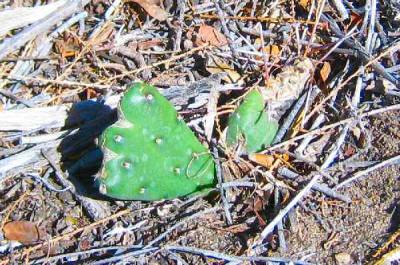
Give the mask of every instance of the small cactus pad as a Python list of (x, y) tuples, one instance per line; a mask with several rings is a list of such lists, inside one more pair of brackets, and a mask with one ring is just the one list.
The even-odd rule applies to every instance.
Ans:
[(265, 147), (270, 145), (276, 135), (278, 128), (278, 123), (270, 118), (264, 110), (264, 101), (261, 94), (256, 89), (247, 94), (243, 101), (234, 113), (230, 117), (228, 121), (227, 138), (227, 144), (231, 146), (238, 144), (239, 141), (243, 141), (247, 152), (251, 153), (259, 151)]
[(155, 87), (142, 83), (136, 83), (127, 91), (121, 100), (118, 109), (118, 121), (104, 131), (99, 142), (104, 155), (103, 166), (100, 179), (100, 192), (112, 198), (124, 200), (139, 200), (150, 201), (175, 198), (207, 190), (215, 185), (215, 164), (209, 152), (198, 140), (182, 119), (178, 115), (172, 104), (158, 92)]

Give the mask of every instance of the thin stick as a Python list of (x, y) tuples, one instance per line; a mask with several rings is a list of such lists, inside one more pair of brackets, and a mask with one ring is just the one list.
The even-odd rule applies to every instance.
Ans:
[(156, 247), (151, 247), (153, 248), (147, 248), (134, 251), (130, 252), (120, 255), (113, 256), (113, 257), (97, 261), (98, 262), (91, 263), (94, 265), (111, 264), (114, 262), (122, 260), (127, 260), (128, 258), (141, 255), (158, 250), (160, 248)]
[(43, 258), (36, 260), (32, 260), (32, 262), (39, 264), (39, 263), (48, 261), (47, 262), (60, 260), (64, 258), (69, 258), (77, 256), (92, 254), (100, 252), (104, 252), (112, 250), (126, 250), (134, 248), (139, 248), (136, 246), (109, 246), (105, 247), (95, 248), (83, 251), (74, 252), (70, 253), (62, 254), (55, 256)]
[(152, 69), (152, 68), (166, 64), (181, 59), (185, 58), (192, 54), (205, 49), (209, 47), (211, 45), (207, 44), (200, 46), (192, 49), (186, 52), (172, 57), (168, 59), (157, 62), (153, 64), (144, 66), (137, 69), (132, 70), (115, 76), (103, 82), (110, 82), (124, 77), (129, 75), (133, 75), (148, 69)]
[(83, 87), (96, 88), (101, 90), (108, 89), (113, 86), (110, 85), (106, 85), (94, 83), (87, 83), (72, 81), (63, 81), (48, 79), (36, 77), (32, 77), (20, 75), (3, 75), (3, 77), (8, 79), (13, 80), (28, 82), (37, 82), (41, 84), (42, 85), (50, 85), (48, 84), (70, 87)]
[(30, 195), (30, 192), (28, 191), (24, 193), (18, 199), (18, 200), (14, 202), (14, 203), (10, 205), (5, 209), (6, 213), (6, 214), (3, 218), (0, 224), (0, 231), (3, 231), (4, 225), (7, 223), (8, 219), (15, 208), (24, 200), (26, 196)]
[(325, 24), (321, 23), (318, 23), (314, 21), (297, 19), (287, 18), (280, 18), (264, 17), (260, 17), (240, 16), (223, 16), (221, 17), (218, 15), (201, 14), (200, 17), (206, 19), (228, 19), (244, 21), (254, 21), (259, 22), (276, 23), (280, 24), (281, 23), (297, 23), (311, 25), (316, 25), (320, 27), (321, 27)]
[(396, 156), (381, 162), (365, 170), (357, 172), (354, 176), (347, 179), (334, 187), (334, 189), (338, 189), (347, 185), (351, 182), (352, 182), (358, 179), (363, 176), (364, 176), (373, 171), (382, 167), (390, 165), (399, 161), (400, 161), (400, 155), (398, 155)]
[(232, 217), (229, 209), (230, 207), (229, 203), (225, 195), (225, 191), (223, 187), (224, 181), (222, 174), (222, 169), (220, 161), (218, 155), (218, 151), (216, 147), (214, 145), (212, 154), (213, 154), (215, 162), (216, 162), (216, 173), (218, 182), (218, 186), (221, 197), (224, 210), (228, 225), (232, 225), (233, 223)]
[(297, 100), (294, 106), (287, 117), (285, 118), (284, 122), (277, 133), (273, 141), (273, 144), (281, 142), (281, 141), (289, 130), (295, 119), (298, 115), (307, 97), (307, 92), (306, 92)]
[(277, 148), (290, 144), (292, 144), (299, 140), (311, 135), (314, 135), (319, 134), (330, 129), (349, 123), (361, 118), (373, 116), (385, 112), (399, 110), (400, 108), (400, 104), (396, 104), (390, 106), (378, 109), (373, 110), (365, 113), (363, 113), (355, 117), (348, 118), (343, 120), (323, 127), (315, 130), (310, 131), (302, 135), (294, 137), (288, 140), (272, 146), (262, 152), (262, 153), (266, 153)]
[[(51, 239), (47, 241), (24, 249), (23, 252), (18, 254), (16, 253), (13, 254), (13, 258), (15, 259), (20, 257), (24, 255), (29, 255), (29, 253), (33, 253), (38, 250), (49, 244), (54, 245), (54, 243), (71, 238), (72, 237), (77, 234), (87, 230), (90, 230), (100, 225), (120, 217), (132, 212), (139, 212), (144, 211), (155, 208), (153, 207), (149, 207), (147, 208), (139, 209), (135, 211), (133, 211), (129, 209), (122, 210), (112, 215), (90, 224), (59, 236)], [(11, 259), (6, 257), (6, 258), (0, 261), (0, 264), (3, 265), (9, 264), (10, 260)]]
[(306, 194), (310, 191), (312, 187), (319, 179), (321, 175), (317, 173), (311, 180), (292, 200), (285, 208), (281, 210), (275, 218), (265, 227), (260, 236), (252, 245), (251, 248), (253, 250), (257, 253), (257, 249), (256, 248), (260, 246), (263, 242), (266, 237), (270, 234), (278, 223)]
[[(339, 91), (354, 78), (360, 75), (363, 70), (369, 66), (374, 66), (375, 64), (375, 70), (379, 69), (379, 67), (376, 63), (379, 59), (387, 55), (388, 54), (390, 54), (398, 49), (400, 49), (400, 43), (397, 43), (397, 44), (389, 48), (383, 52), (379, 55), (367, 62), (364, 66), (364, 68), (360, 68), (351, 75), (343, 82), (329, 93), (329, 95), (324, 98), (306, 117), (303, 122), (307, 122), (315, 113), (319, 112), (325, 103), (333, 97), (336, 96)], [(397, 85), (400, 85), (400, 81), (398, 81), (394, 83)], [(385, 68), (381, 71), (385, 72)]]
[[(313, 43), (315, 38), (315, 35), (317, 27), (319, 24), (323, 10), (325, 6), (326, 0), (320, 0), (318, 1), (319, 5), (317, 8), (317, 9), (315, 17), (315, 23), (313, 26), (310, 39), (310, 43)], [(310, 46), (307, 46), (304, 56), (306, 57), (308, 53), (310, 50)]]
[(120, 74), (99, 83), (88, 83), (69, 81), (64, 81), (54, 80), (42, 78), (28, 77), (20, 75), (3, 75), (3, 77), (8, 79), (27, 82), (38, 82), (44, 85), (50, 84), (71, 87), (83, 87), (96, 88), (102, 90), (106, 90), (116, 86), (102, 84), (107, 83), (111, 84), (115, 80), (130, 75), (134, 75), (143, 71), (178, 60), (186, 57), (198, 51), (203, 50), (210, 46), (207, 44), (195, 48), (189, 51), (176, 56), (174, 56), (168, 59), (157, 62), (153, 64), (144, 66), (137, 69)]
[(225, 7), (224, 1), (213, 0), (212, 2), (213, 2), (217, 12), (218, 17), (220, 21), (222, 30), (225, 35), (226, 36), (228, 41), (228, 45), (234, 57), (238, 57), (237, 48), (233, 45), (235, 40), (235, 38), (233, 38), (228, 29), (226, 21), (224, 18), (224, 11), (221, 9)]
[[(312, 189), (320, 192), (326, 195), (327, 196), (343, 201), (347, 203), (351, 203), (352, 199), (342, 194), (340, 194), (327, 186), (326, 184), (315, 183), (312, 188)], [(278, 169), (278, 172), (281, 176), (286, 177), (290, 179), (295, 179), (297, 178), (301, 175), (295, 172), (294, 172), (287, 168), (283, 167), (282, 167)]]
[(339, 137), (338, 138), (334, 145), (334, 147), (330, 152), (321, 166), (321, 170), (324, 170), (328, 168), (335, 159), (340, 150), (341, 147), (347, 135), (347, 133), (349, 129), (349, 124), (346, 124), (344, 128), (342, 130)]
[[(283, 220), (279, 220), (279, 221), (277, 224), (277, 229), (279, 242), (279, 246), (281, 250), (281, 251), (285, 252), (287, 250), (287, 246), (285, 238), (283, 223)], [(275, 214), (277, 210), (282, 207), (279, 196), (279, 190), (280, 189), (276, 188), (274, 190), (274, 206)]]
[(64, 19), (68, 17), (78, 10), (79, 7), (84, 6), (90, 1), (88, 0), (70, 0), (60, 7), (55, 11), (51, 13), (39, 21), (26, 28), (16, 35), (12, 37), (5, 39), (0, 46), (0, 59), (4, 58), (10, 53), (20, 48), (29, 41), (33, 39), (41, 33), (46, 32), (53, 26)]
[(170, 228), (160, 235), (146, 245), (145, 248), (149, 248), (158, 243), (162, 240), (169, 234), (171, 233), (180, 226), (181, 226), (187, 222), (188, 221), (199, 217), (206, 214), (215, 212), (219, 210), (221, 208), (217, 207), (213, 207), (213, 208), (208, 209), (194, 214), (186, 218), (172, 226)]
[(301, 261), (292, 261), (288, 259), (284, 258), (276, 257), (269, 257), (247, 256), (237, 256), (229, 255), (209, 250), (192, 247), (181, 246), (173, 245), (168, 245), (163, 248), (172, 252), (180, 252), (187, 253), (204, 256), (217, 259), (228, 261), (242, 261), (257, 262), (276, 263), (280, 264), (282, 263), (289, 264), (310, 265), (312, 264), (307, 262)]
[(341, 19), (341, 20), (345, 20), (349, 18), (349, 15), (347, 10), (344, 5), (342, 0), (333, 0), (332, 2), (335, 6), (340, 15)]

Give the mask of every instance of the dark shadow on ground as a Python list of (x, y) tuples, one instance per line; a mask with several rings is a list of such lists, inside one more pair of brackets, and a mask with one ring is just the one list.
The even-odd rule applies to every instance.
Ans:
[(87, 100), (74, 104), (69, 113), (66, 123), (66, 127), (71, 128), (78, 128), (76, 132), (71, 134), (63, 139), (58, 149), (62, 156), (61, 160), (62, 162), (63, 170), (67, 171), (69, 176), (69, 180), (74, 184), (77, 194), (95, 199), (107, 200), (107, 198), (98, 192), (98, 187), (96, 186), (95, 175), (100, 171), (103, 154), (96, 143), (96, 139), (106, 128), (117, 120), (117, 115), (116, 110), (111, 108), (103, 103), (98, 101)]

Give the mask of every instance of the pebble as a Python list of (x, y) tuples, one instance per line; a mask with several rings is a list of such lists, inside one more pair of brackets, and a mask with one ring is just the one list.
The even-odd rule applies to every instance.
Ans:
[(350, 254), (343, 252), (335, 254), (335, 260), (337, 265), (347, 265), (352, 263), (352, 259), (350, 255)]

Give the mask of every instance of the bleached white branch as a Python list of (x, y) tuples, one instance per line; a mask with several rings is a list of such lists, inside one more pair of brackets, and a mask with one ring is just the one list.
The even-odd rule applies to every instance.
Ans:
[(61, 0), (50, 4), (33, 7), (23, 7), (5, 10), (0, 13), (0, 36), (4, 35), (9, 31), (15, 29), (20, 28), (40, 20), (56, 10), (67, 2), (67, 0)]

